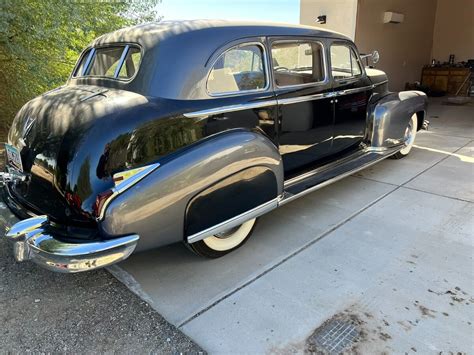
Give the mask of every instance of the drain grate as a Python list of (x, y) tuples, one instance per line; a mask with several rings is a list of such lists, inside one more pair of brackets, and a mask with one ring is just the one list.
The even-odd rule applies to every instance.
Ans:
[(351, 321), (342, 320), (338, 319), (339, 320), (332, 320), (324, 324), (313, 333), (310, 338), (308, 338), (307, 344), (310, 352), (323, 352), (331, 354), (339, 354), (351, 346), (356, 342), (360, 334), (356, 325)]

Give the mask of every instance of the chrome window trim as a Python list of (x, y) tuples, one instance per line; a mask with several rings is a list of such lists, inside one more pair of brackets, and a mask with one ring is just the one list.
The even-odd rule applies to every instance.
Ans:
[[(85, 63), (82, 71), (82, 75), (80, 76), (85, 76), (86, 74), (91, 61), (95, 54), (96, 48), (92, 48), (90, 51)], [(80, 62), (79, 65), (80, 67)], [(76, 76), (77, 78), (77, 75)]]
[[(206, 76), (206, 80), (205, 89), (207, 95), (211, 97), (220, 97), (233, 96), (251, 93), (264, 92), (268, 90), (270, 86), (269, 69), (268, 64), (268, 55), (264, 44), (260, 42), (256, 41), (251, 41), (249, 42), (242, 42), (235, 45), (227, 49), (218, 55), (216, 59), (212, 63), (208, 72)], [(259, 46), (262, 50), (262, 63), (264, 67), (265, 87), (260, 89), (243, 90), (227, 92), (215, 93), (210, 93), (208, 89), (208, 85), (209, 77), (215, 65), (220, 58), (226, 53), (232, 50), (237, 48), (249, 46), (250, 45), (255, 45)]]
[[(70, 76), (70, 79), (78, 80), (91, 78), (92, 79), (112, 80), (115, 82), (131, 82), (137, 75), (140, 70), (144, 55), (144, 51), (141, 45), (137, 43), (131, 42), (115, 42), (111, 43), (103, 44), (95, 47), (91, 47), (91, 53), (93, 52), (95, 55), (96, 50), (99, 49), (111, 47), (123, 46), (124, 48), (128, 46), (129, 47), (127, 52), (132, 48), (136, 48), (140, 50), (141, 57), (139, 62), (138, 67), (134, 74), (131, 78), (123, 79), (119, 77), (115, 78), (115, 72), (114, 77), (110, 76), (90, 75), (85, 75), (84, 73), (88, 68), (93, 57), (93, 55), (87, 58), (86, 64), (83, 70), (83, 74), (79, 75), (74, 75), (75, 71), (80, 65), (82, 61), (83, 57), (81, 55), (76, 65)], [(82, 52), (84, 53), (88, 50), (86, 49)]]
[(117, 67), (114, 74), (114, 78), (117, 79), (124, 63), (125, 59), (128, 54), (130, 46), (127, 44), (124, 49), (117, 65)]
[(307, 87), (319, 86), (324, 85), (329, 83), (329, 79), (327, 62), (326, 53), (326, 48), (323, 42), (319, 40), (315, 39), (307, 39), (299, 37), (298, 39), (276, 39), (270, 43), (270, 53), (273, 59), (272, 51), (272, 47), (274, 43), (288, 42), (299, 43), (317, 43), (321, 46), (323, 55), (323, 68), (324, 80), (315, 82), (282, 86), (277, 85), (275, 78), (275, 72), (273, 66), (273, 60), (271, 65), (272, 71), (272, 75), (273, 83), (276, 89), (300, 88)]
[(277, 100), (275, 99), (268, 100), (255, 102), (253, 102), (233, 105), (223, 106), (207, 109), (186, 113), (182, 114), (188, 118), (193, 118), (206, 117), (214, 115), (233, 112), (250, 109), (254, 109), (277, 105)]

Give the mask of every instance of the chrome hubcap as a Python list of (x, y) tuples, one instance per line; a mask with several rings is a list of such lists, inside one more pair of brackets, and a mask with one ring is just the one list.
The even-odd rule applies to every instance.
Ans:
[(233, 235), (240, 227), (241, 226), (238, 226), (231, 228), (223, 232), (215, 234), (214, 236), (220, 239), (225, 239)]
[(406, 129), (404, 137), (405, 145), (405, 146), (409, 146), (413, 143), (415, 135), (414, 136), (414, 131), (412, 121), (410, 121), (410, 122)]

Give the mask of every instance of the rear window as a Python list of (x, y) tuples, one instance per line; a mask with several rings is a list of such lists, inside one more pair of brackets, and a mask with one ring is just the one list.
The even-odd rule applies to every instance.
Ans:
[(85, 52), (76, 68), (73, 77), (86, 77), (90, 76), (99, 77), (105, 77), (119, 79), (131, 79), (138, 70), (141, 60), (141, 52), (138, 47), (127, 45), (122, 46), (112, 46), (97, 48), (92, 48)]

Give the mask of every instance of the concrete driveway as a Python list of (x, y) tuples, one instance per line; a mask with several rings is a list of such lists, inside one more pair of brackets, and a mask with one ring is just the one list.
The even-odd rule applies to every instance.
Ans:
[(253, 236), (243, 248), (219, 260), (205, 260), (193, 255), (180, 244), (136, 255), (109, 270), (166, 318), (211, 353), (243, 352), (262, 353), (313, 350), (339, 351), (352, 348), (360, 351), (419, 352), (468, 352), (473, 350), (474, 287), (473, 283), (474, 191), (474, 106), (447, 106), (436, 100), (429, 109), (430, 131), (419, 133), (413, 153), (404, 160), (387, 160), (364, 171), (285, 206), (261, 218)]

